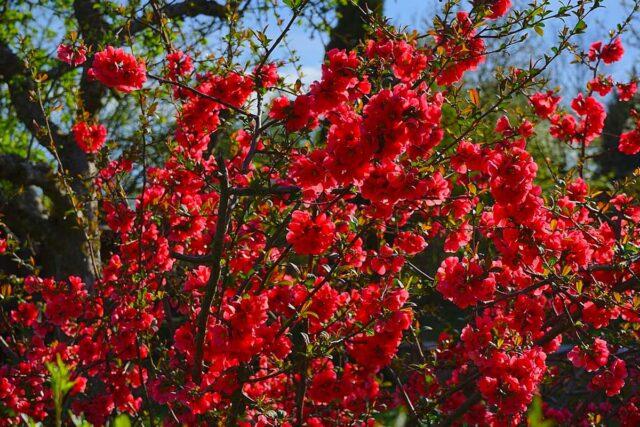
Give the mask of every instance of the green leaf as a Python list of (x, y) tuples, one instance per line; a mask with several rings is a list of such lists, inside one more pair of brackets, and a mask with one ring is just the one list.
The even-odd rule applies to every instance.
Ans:
[(64, 397), (76, 382), (70, 380), (70, 371), (63, 361), (59, 353), (56, 356), (56, 362), (49, 362), (45, 364), (51, 376), (51, 386), (55, 409), (56, 426), (62, 426), (62, 410)]
[(131, 422), (127, 414), (120, 414), (115, 418), (114, 423), (114, 427), (131, 427)]
[(303, 0), (283, 0), (283, 3), (287, 6), (293, 9), (297, 8), (298, 7), (302, 4)]
[(527, 423), (529, 427), (552, 427), (556, 424), (551, 420), (545, 420), (544, 417), (542, 407), (542, 400), (540, 396), (536, 395), (533, 399), (531, 404), (527, 412)]

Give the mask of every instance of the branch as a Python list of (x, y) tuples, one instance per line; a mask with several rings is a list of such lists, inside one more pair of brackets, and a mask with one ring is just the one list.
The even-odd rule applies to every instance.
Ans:
[(464, 402), (454, 411), (446, 417), (443, 421), (438, 424), (438, 427), (443, 427), (452, 425), (456, 420), (467, 413), (473, 406), (481, 401), (481, 397), (480, 393), (476, 391)]
[[(304, 8), (307, 4), (309, 0), (305, 0), (297, 7), (285, 28), (283, 30), (278, 37), (267, 50), (265, 54), (256, 68), (257, 79), (261, 79), (260, 74), (263, 67), (271, 55), (286, 36), (294, 22), (302, 12)], [(262, 129), (261, 111), (262, 103), (262, 96), (260, 92), (258, 92), (257, 107), (257, 112), (255, 120), (255, 125), (249, 151), (242, 164), (242, 174), (246, 173), (256, 152), (261, 129)], [(256, 85), (259, 85), (256, 80)]]
[(197, 321), (196, 349), (194, 358), (193, 379), (196, 384), (200, 383), (202, 371), (203, 354), (207, 325), (211, 304), (216, 292), (221, 271), (221, 261), (227, 225), (227, 210), (229, 203), (229, 192), (227, 170), (223, 159), (218, 157), (217, 162), (221, 177), (220, 180), (220, 198), (218, 206), (218, 215), (214, 239), (212, 243), (211, 256), (211, 270), (204, 297), (201, 306)]
[(172, 257), (178, 260), (195, 264), (200, 265), (205, 265), (212, 261), (211, 255), (191, 255), (183, 254), (176, 252), (172, 251), (171, 254)]
[(51, 178), (51, 169), (49, 165), (43, 162), (33, 163), (15, 154), (7, 154), (5, 155), (0, 155), (0, 179), (4, 179), (19, 185), (33, 185), (45, 189), (53, 188), (53, 182)]
[(245, 196), (253, 196), (272, 195), (289, 194), (293, 194), (297, 193), (301, 190), (300, 187), (291, 185), (291, 186), (264, 187), (260, 187), (254, 188), (250, 187), (232, 188), (229, 192), (234, 195)]
[(635, 276), (623, 282), (619, 283), (613, 287), (613, 290), (617, 292), (622, 292), (626, 291), (631, 290), (635, 287), (636, 287), (640, 288), (640, 279), (636, 276)]
[(4, 212), (4, 220), (15, 233), (22, 239), (31, 236), (36, 236), (40, 239), (52, 235), (55, 231), (39, 200), (35, 190), (31, 187), (27, 187), (24, 191), (17, 194), (5, 195), (0, 188), (0, 211)]
[(157, 81), (163, 84), (167, 84), (176, 86), (189, 91), (197, 95), (215, 102), (220, 104), (225, 107), (243, 115), (255, 119), (256, 115), (246, 111), (241, 108), (236, 106), (221, 99), (205, 93), (185, 84), (175, 81), (167, 79), (148, 73), (147, 74), (148, 77)]
[[(43, 130), (46, 126), (46, 119), (37, 102), (34, 100), (32, 95), (36, 87), (36, 84), (31, 77), (31, 73), (27, 68), (23, 60), (15, 54), (4, 40), (0, 40), (0, 82), (4, 82), (8, 85), (11, 102), (16, 112), (18, 118), (39, 142), (42, 146), (51, 151), (49, 138)], [(62, 147), (67, 136), (60, 132), (56, 126), (51, 123), (52, 138), (58, 147)]]
[(398, 376), (392, 368), (388, 366), (387, 370), (391, 375), (394, 381), (401, 392), (403, 398), (411, 416), (413, 422), (417, 423), (420, 426), (424, 426), (420, 419), (410, 398), (406, 391), (405, 387)]
[[(169, 19), (174, 18), (195, 17), (201, 15), (215, 17), (221, 19), (226, 19), (228, 14), (227, 9), (222, 5), (214, 1), (208, 0), (187, 0), (182, 2), (173, 4), (160, 8), (160, 12)], [(144, 30), (148, 25), (144, 18), (139, 18), (132, 23), (128, 31), (132, 35)]]

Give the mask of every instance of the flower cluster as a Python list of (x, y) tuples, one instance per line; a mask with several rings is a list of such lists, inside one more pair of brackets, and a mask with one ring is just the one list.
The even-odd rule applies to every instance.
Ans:
[[(535, 395), (568, 383), (595, 396), (593, 406), (574, 412), (584, 425), (592, 413), (631, 426), (640, 419), (639, 399), (606, 400), (638, 388), (637, 353), (613, 342), (617, 338), (630, 348), (637, 344), (638, 296), (640, 203), (622, 190), (612, 194), (596, 192), (578, 175), (557, 182), (553, 190), (544, 190), (537, 181), (539, 168), (528, 147), (539, 129), (533, 121), (544, 121), (555, 139), (583, 149), (602, 134), (606, 112), (594, 93), (607, 94), (615, 84), (621, 97), (631, 96), (636, 87), (616, 85), (610, 76), (599, 77), (569, 103), (572, 113), (565, 110), (558, 93), (538, 90), (534, 72), (513, 71), (506, 84), (527, 88), (530, 111), (502, 116), (481, 115), (485, 131), (476, 133), (477, 98), (451, 118), (465, 72), (475, 69), (487, 55), (481, 27), (507, 13), (510, 1), (474, 1), (472, 13), (460, 12), (426, 44), (393, 30), (381, 31), (354, 50), (329, 50), (320, 77), (305, 91), (284, 97), (276, 64), (264, 60), (243, 70), (230, 65), (194, 74), (194, 61), (182, 51), (168, 52), (162, 81), (175, 109), (175, 126), (166, 140), (166, 157), (152, 167), (129, 151), (113, 150), (92, 181), (112, 243), (104, 250), (102, 272), (93, 284), (72, 276), (63, 280), (29, 276), (20, 280), (9, 313), (10, 322), (0, 332), (9, 355), (0, 364), (0, 425), (19, 422), (21, 415), (48, 422), (55, 409), (47, 365), (59, 358), (70, 370), (73, 383), (64, 408), (96, 425), (105, 425), (118, 413), (162, 418), (165, 425), (374, 425), (376, 416), (398, 406), (410, 407), (412, 418), (442, 417), (446, 425), (519, 425)], [(147, 76), (144, 61), (111, 46), (94, 56), (90, 72), (100, 83), (125, 93), (142, 88)], [(87, 154), (100, 150), (106, 139), (106, 127), (81, 120), (72, 127), (76, 142)], [(440, 311), (424, 309), (432, 302), (454, 314), (457, 321), (430, 346), (420, 326), (425, 319), (441, 322)], [(594, 44), (585, 58), (609, 65), (624, 52), (618, 37), (608, 45)], [(620, 137), (620, 151), (631, 154), (640, 151), (638, 130), (631, 130)], [(123, 193), (122, 178), (144, 175), (144, 185), (130, 198)], [(546, 406), (544, 415), (566, 423), (567, 409)], [(423, 271), (429, 257), (437, 260), (433, 271)], [(63, 49), (63, 60), (76, 61)]]

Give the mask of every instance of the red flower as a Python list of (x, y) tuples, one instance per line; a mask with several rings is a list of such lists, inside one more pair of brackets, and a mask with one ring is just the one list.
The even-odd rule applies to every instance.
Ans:
[(78, 146), (86, 153), (95, 153), (100, 149), (106, 140), (107, 132), (106, 128), (101, 124), (98, 123), (91, 125), (86, 122), (82, 121), (75, 124), (72, 128), (74, 138)]
[(277, 66), (272, 63), (261, 66), (260, 68), (256, 67), (253, 72), (255, 81), (259, 83), (259, 87), (264, 88), (269, 88), (275, 86), (279, 79), (279, 76), (277, 70)]
[(194, 68), (192, 60), (190, 56), (179, 50), (178, 51), (174, 51), (168, 54), (166, 58), (167, 60), (167, 74), (170, 79), (174, 79), (178, 76), (184, 76), (191, 72)]
[(585, 201), (585, 197), (589, 192), (589, 187), (587, 183), (581, 178), (577, 178), (567, 184), (567, 192), (571, 199), (572, 200), (578, 201), (582, 202)]
[(613, 86), (613, 80), (611, 76), (603, 77), (605, 76), (601, 76), (588, 81), (588, 88), (593, 91), (598, 93), (601, 96), (605, 96), (612, 90)]
[(609, 356), (609, 352), (606, 341), (596, 338), (591, 348), (586, 350), (576, 346), (567, 354), (568, 359), (577, 367), (582, 367), (589, 372), (595, 371), (606, 364)]
[(64, 62), (72, 66), (78, 66), (86, 61), (86, 48), (83, 46), (71, 46), (63, 44), (60, 44), (57, 49), (57, 56), (59, 60)]
[(591, 382), (591, 387), (598, 389), (604, 389), (607, 396), (611, 397), (620, 393), (620, 391), (624, 386), (626, 378), (628, 374), (625, 362), (621, 359), (615, 358), (609, 368), (595, 376)]
[(292, 102), (284, 96), (274, 99), (269, 114), (270, 117), (278, 120), (285, 120), (285, 127), (288, 132), (296, 132), (306, 127), (313, 128), (317, 126), (318, 121), (312, 110), (312, 106), (313, 98), (309, 95), (301, 95)]
[(591, 45), (588, 53), (588, 57), (590, 61), (595, 61), (600, 58), (605, 64), (610, 64), (619, 61), (622, 57), (624, 53), (624, 48), (620, 39), (621, 38), (616, 38), (615, 40), (608, 44), (603, 47), (601, 41), (596, 42)]
[(396, 237), (394, 244), (400, 249), (409, 255), (414, 255), (418, 253), (423, 251), (427, 246), (427, 242), (420, 235), (409, 232), (400, 232)]
[(615, 319), (620, 315), (620, 310), (617, 306), (610, 309), (600, 307), (591, 301), (589, 301), (584, 304), (582, 314), (584, 321), (592, 325), (595, 329), (599, 329), (608, 325), (610, 320)]
[(640, 153), (640, 130), (634, 128), (634, 130), (621, 134), (620, 136), (618, 148), (620, 152), (629, 155), (634, 155)]
[(17, 310), (11, 311), (11, 319), (16, 322), (24, 326), (30, 326), (34, 324), (38, 316), (38, 310), (36, 304), (24, 302), (19, 304)]
[(457, 82), (461, 80), (465, 72), (476, 69), (478, 65), (484, 61), (485, 57), (485, 46), (483, 38), (477, 36), (477, 32), (467, 12), (459, 11), (456, 15), (456, 19), (451, 25), (451, 29), (442, 34), (437, 34), (435, 39), (437, 43), (443, 47), (448, 62), (452, 64), (439, 71), (436, 80), (437, 84), (444, 86)]
[(583, 143), (588, 146), (594, 139), (600, 135), (604, 127), (604, 123), (606, 118), (606, 112), (603, 105), (591, 96), (584, 97), (580, 92), (572, 101), (571, 106), (578, 115), (583, 117), (575, 129), (576, 133), (572, 138), (574, 142)]
[(511, 0), (488, 0), (490, 1), (484, 0), (475, 0), (474, 3), (486, 4), (488, 7), (490, 12), (487, 16), (488, 19), (497, 19), (505, 15), (511, 6)]
[(312, 218), (310, 213), (303, 211), (295, 211), (292, 215), (292, 219), (288, 227), (287, 241), (292, 244), (295, 251), (300, 254), (318, 255), (324, 252), (331, 244), (334, 238), (335, 225), (329, 220), (325, 214), (321, 214), (314, 218)]
[(146, 80), (146, 67), (143, 61), (137, 59), (132, 55), (127, 53), (122, 49), (109, 46), (106, 49), (96, 54), (93, 61), (92, 67), (89, 71), (89, 75), (95, 78), (105, 85), (126, 93), (141, 88)]
[(473, 305), (480, 301), (484, 301), (489, 300), (495, 291), (496, 283), (494, 276), (490, 273), (483, 278), (484, 270), (475, 260), (465, 261), (461, 261), (456, 257), (448, 257), (443, 261), (438, 270), (436, 276), (437, 284), (436, 288), (446, 299), (463, 308)]
[(462, 247), (468, 244), (471, 239), (473, 232), (473, 228), (468, 222), (464, 222), (457, 229), (452, 231), (447, 237), (444, 244), (444, 250), (447, 252), (455, 252)]
[(553, 96), (554, 91), (549, 91), (545, 93), (537, 93), (531, 96), (530, 100), (535, 110), (535, 113), (541, 118), (547, 118), (552, 115), (555, 111), (558, 104), (560, 100), (560, 97)]
[(621, 101), (628, 101), (632, 99), (635, 94), (637, 90), (637, 82), (632, 81), (627, 84), (623, 84), (619, 83), (617, 85), (618, 99)]
[(487, 375), (481, 377), (478, 382), (478, 388), (483, 397), (491, 404), (497, 405), (499, 413), (518, 416), (520, 412), (526, 409), (537, 389), (537, 385), (543, 377), (546, 371), (546, 354), (539, 348), (533, 348), (520, 355), (509, 356), (497, 351), (492, 354), (490, 362), (485, 370)]

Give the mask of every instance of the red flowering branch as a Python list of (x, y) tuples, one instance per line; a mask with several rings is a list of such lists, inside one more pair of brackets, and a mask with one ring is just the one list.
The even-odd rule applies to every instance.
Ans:
[(251, 118), (256, 119), (256, 115), (252, 113), (246, 111), (226, 101), (214, 96), (202, 92), (194, 88), (184, 84), (178, 81), (166, 79), (162, 77), (151, 74), (148, 74), (149, 77), (163, 84), (172, 85), (186, 90), (195, 94), (200, 97), (211, 100), (222, 105), (227, 108), (236, 112), (244, 116)]

